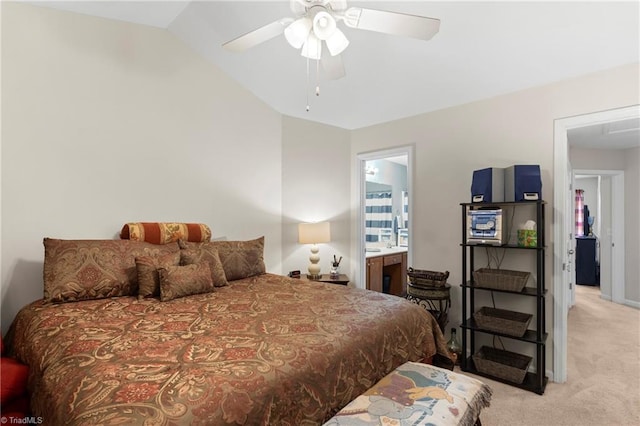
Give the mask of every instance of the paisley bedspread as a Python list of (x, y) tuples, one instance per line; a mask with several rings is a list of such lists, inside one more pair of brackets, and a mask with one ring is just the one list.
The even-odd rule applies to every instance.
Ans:
[(112, 424), (165, 425), (271, 424), (286, 425), (320, 424), (406, 361), (418, 361), (438, 353), (446, 356), (446, 344), (433, 317), (421, 308), (401, 298), (337, 285), (303, 281), (270, 274), (235, 281), (211, 293), (185, 297), (167, 302), (151, 299), (139, 300), (133, 296), (58, 304), (32, 303), (20, 311), (8, 336), (15, 356), (30, 367), (29, 387), (32, 395), (33, 415), (42, 417), (44, 424), (61, 425)]

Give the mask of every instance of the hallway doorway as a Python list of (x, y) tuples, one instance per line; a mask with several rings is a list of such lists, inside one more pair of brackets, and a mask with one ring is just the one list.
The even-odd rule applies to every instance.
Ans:
[[(410, 264), (412, 257), (412, 232), (411, 219), (413, 184), (412, 176), (413, 146), (405, 146), (395, 148), (358, 154), (357, 159), (359, 172), (357, 181), (359, 206), (358, 211), (357, 255), (359, 265), (356, 282), (360, 288), (368, 288), (367, 262), (369, 258), (384, 254), (385, 251), (401, 251), (406, 254), (407, 263)], [(374, 287), (384, 289), (384, 275), (382, 271), (376, 271), (380, 282)], [(399, 286), (389, 283), (393, 289)]]
[[(574, 173), (575, 190), (584, 188), (585, 203), (591, 216), (594, 220), (589, 230), (584, 231), (585, 239), (579, 240), (585, 248), (589, 249), (594, 246), (595, 252), (593, 257), (597, 281), (592, 280), (590, 253), (579, 253), (579, 247), (576, 247), (576, 256), (587, 256), (583, 261), (583, 265), (576, 265), (576, 277), (581, 276), (583, 283), (576, 279), (576, 284), (595, 286), (602, 298), (620, 304), (624, 303), (624, 288), (625, 254), (623, 249), (625, 245), (624, 224), (624, 171), (620, 170), (576, 169)], [(574, 297), (576, 288), (572, 288), (573, 295)], [(579, 271), (579, 266), (587, 268)]]
[[(554, 127), (554, 227), (553, 233), (554, 247), (554, 287), (553, 291), (554, 301), (554, 362), (553, 381), (563, 384), (567, 379), (567, 318), (571, 297), (572, 288), (569, 288), (569, 276), (574, 270), (568, 270), (569, 259), (573, 254), (574, 231), (570, 228), (568, 218), (575, 213), (569, 210), (570, 205), (567, 201), (571, 195), (569, 188), (569, 133), (575, 130), (591, 128), (595, 126), (604, 126), (628, 120), (640, 120), (640, 105), (633, 106), (555, 120)], [(612, 283), (612, 298), (617, 297), (620, 292), (624, 293), (624, 278), (619, 285), (620, 280)], [(624, 245), (616, 242), (617, 248), (624, 252)], [(624, 227), (624, 211), (620, 222)], [(624, 260), (620, 267), (624, 269)], [(619, 274), (624, 277), (624, 273)]]

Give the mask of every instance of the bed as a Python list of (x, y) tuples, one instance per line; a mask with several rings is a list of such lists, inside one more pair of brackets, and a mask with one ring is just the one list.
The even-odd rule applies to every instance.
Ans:
[(428, 359), (437, 354), (447, 356), (445, 341), (434, 318), (418, 306), (398, 297), (337, 285), (306, 281), (266, 273), (233, 281), (209, 293), (193, 295), (163, 302), (155, 298), (139, 299), (133, 295), (55, 304), (37, 301), (23, 308), (16, 317), (8, 336), (15, 356), (30, 367), (29, 385), (33, 414), (54, 425), (115, 424), (169, 425), (258, 424), (300, 425), (321, 423), (404, 362)]

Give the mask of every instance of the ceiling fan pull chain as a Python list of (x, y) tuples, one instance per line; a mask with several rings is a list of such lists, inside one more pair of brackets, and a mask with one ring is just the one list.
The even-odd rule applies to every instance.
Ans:
[(305, 90), (306, 96), (307, 105), (306, 106), (306, 110), (308, 113), (310, 109), (309, 100), (309, 88), (310, 78), (309, 73), (310, 75), (309, 68), (309, 58), (306, 58), (306, 72), (307, 82)]
[(316, 63), (316, 93), (315, 91), (316, 96), (318, 96), (320, 95), (319, 78), (319, 68), (320, 60), (317, 60)]

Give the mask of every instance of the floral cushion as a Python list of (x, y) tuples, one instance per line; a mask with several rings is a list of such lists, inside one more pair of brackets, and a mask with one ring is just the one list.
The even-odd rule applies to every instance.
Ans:
[(214, 291), (214, 287), (208, 262), (202, 262), (200, 263), (182, 266), (170, 266), (159, 269), (160, 285), (160, 297), (163, 302), (186, 296), (204, 293), (208, 293)]
[(179, 241), (181, 249), (193, 249), (197, 250), (209, 247), (213, 247), (217, 250), (227, 281), (232, 281), (266, 273), (266, 269), (264, 261), (264, 237), (260, 237), (256, 239), (245, 241), (215, 241), (203, 243), (191, 243)]
[(407, 362), (383, 378), (371, 388), (351, 402), (323, 425), (325, 426), (408, 425), (468, 426), (475, 425), (482, 409), (489, 406), (492, 394), (492, 389), (477, 379), (433, 366), (414, 362)]
[(156, 297), (160, 295), (160, 289), (158, 269), (173, 266), (178, 266), (180, 263), (180, 252), (175, 252), (162, 255), (157, 257), (147, 256), (143, 256), (135, 258), (138, 281), (138, 299), (149, 297)]
[(137, 295), (138, 283), (135, 259), (142, 256), (158, 256), (180, 250), (177, 244), (156, 245), (144, 242), (124, 240), (66, 240), (45, 238), (43, 242), (45, 250), (44, 269), (44, 300), (51, 302), (65, 302), (92, 299), (97, 299), (120, 296)]
[(211, 274), (211, 276), (214, 286), (219, 287), (229, 285), (217, 250), (212, 244), (202, 244), (200, 249), (191, 249), (181, 250), (181, 257), (180, 261), (182, 265), (196, 264), (197, 263), (205, 262), (209, 263)]

